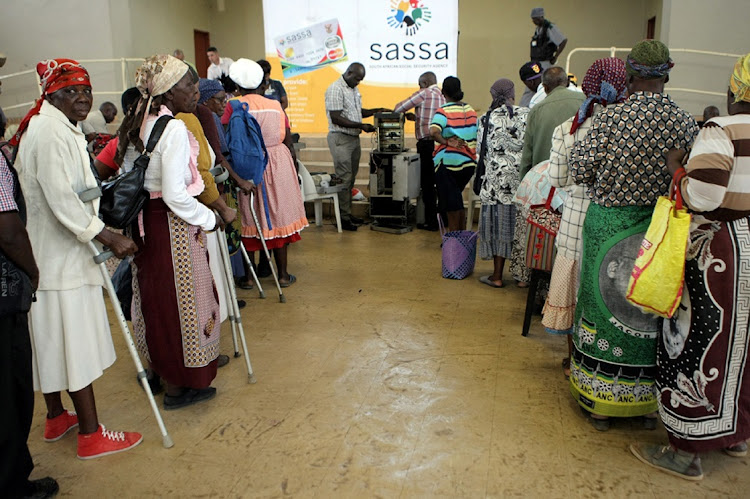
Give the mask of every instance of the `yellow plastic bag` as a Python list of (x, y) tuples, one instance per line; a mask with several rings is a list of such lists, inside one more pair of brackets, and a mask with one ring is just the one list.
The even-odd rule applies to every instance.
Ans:
[(675, 189), (674, 199), (662, 195), (658, 200), (649, 227), (643, 240), (629, 282), (627, 299), (645, 312), (668, 318), (672, 317), (680, 302), (683, 288), (685, 259), (690, 229), (691, 216), (683, 206), (679, 189)]

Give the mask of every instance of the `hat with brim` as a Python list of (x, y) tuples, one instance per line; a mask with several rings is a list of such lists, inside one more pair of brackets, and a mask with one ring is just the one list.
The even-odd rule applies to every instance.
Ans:
[(541, 77), (543, 71), (541, 66), (539, 63), (531, 61), (526, 63), (520, 68), (519, 73), (520, 77), (523, 81), (527, 81), (535, 79)]

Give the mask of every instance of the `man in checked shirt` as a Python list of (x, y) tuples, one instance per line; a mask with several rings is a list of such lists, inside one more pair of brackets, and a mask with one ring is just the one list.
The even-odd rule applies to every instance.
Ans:
[[(429, 127), (436, 110), (446, 102), (437, 83), (436, 75), (432, 72), (425, 72), (419, 78), (418, 82), (420, 89), (408, 98), (396, 104), (393, 112), (406, 113), (406, 118), (415, 121), (415, 133), (417, 140), (417, 151), (420, 156), (420, 162), (422, 197), (425, 208), (425, 223), (416, 225), (421, 229), (433, 231), (438, 231), (437, 216), (437, 203), (435, 185), (433, 157), (434, 143), (430, 135)], [(415, 109), (416, 113), (407, 113), (410, 109)]]

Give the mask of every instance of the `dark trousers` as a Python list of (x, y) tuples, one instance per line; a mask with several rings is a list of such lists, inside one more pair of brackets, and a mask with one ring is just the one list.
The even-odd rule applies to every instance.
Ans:
[(434, 141), (428, 138), (424, 138), (417, 141), (417, 151), (420, 157), (421, 193), (424, 206), (425, 224), (430, 225), (437, 225), (437, 199), (435, 185), (435, 173), (433, 159)]
[(29, 476), (33, 468), (33, 462), (27, 444), (32, 420), (34, 403), (31, 347), (26, 313), (0, 316), (0, 397), (3, 401), (3, 408), (0, 412), (0, 497), (14, 498), (25, 495)]

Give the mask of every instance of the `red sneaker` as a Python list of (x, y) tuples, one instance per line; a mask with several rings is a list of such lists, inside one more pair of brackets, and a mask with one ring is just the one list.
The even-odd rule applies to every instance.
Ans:
[(53, 442), (59, 440), (68, 432), (79, 425), (76, 413), (71, 411), (64, 411), (60, 415), (52, 419), (47, 418), (45, 423), (44, 440), (47, 442)]
[(100, 424), (97, 432), (90, 434), (78, 434), (78, 450), (77, 455), (79, 459), (92, 459), (128, 450), (136, 446), (141, 443), (143, 438), (140, 433), (132, 432), (117, 432), (106, 430), (104, 426)]

